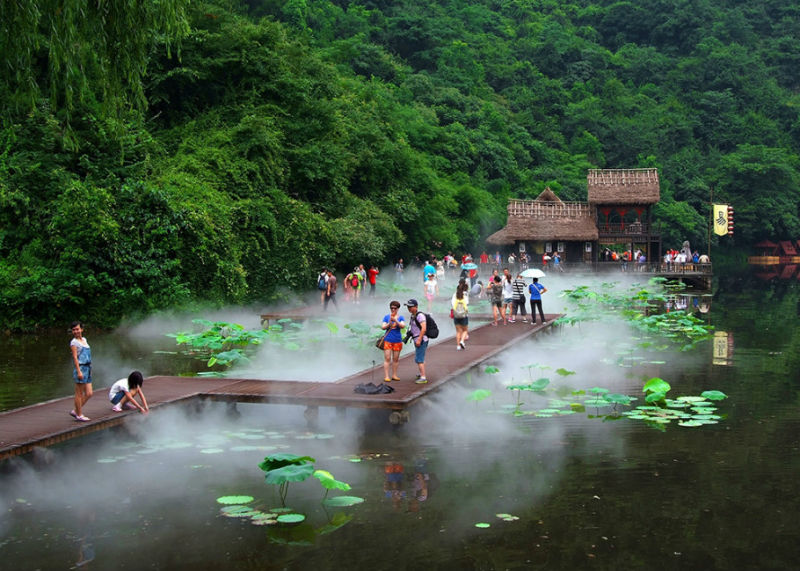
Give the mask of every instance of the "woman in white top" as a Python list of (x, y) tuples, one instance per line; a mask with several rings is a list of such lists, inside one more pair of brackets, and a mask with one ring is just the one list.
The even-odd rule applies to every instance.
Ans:
[(468, 293), (469, 287), (465, 280), (461, 279), (456, 291), (451, 300), (451, 305), (453, 313), (453, 319), (456, 332), (456, 337), (457, 350), (462, 350), (466, 349), (465, 342), (468, 337), (468, 313), (469, 297)]
[(439, 292), (438, 281), (434, 273), (429, 273), (425, 282), (424, 288), (425, 292), (425, 296), (428, 302), (427, 307), (428, 313), (432, 312), (432, 307), (434, 298), (438, 296)]
[(83, 414), (83, 407), (93, 394), (91, 371), (91, 350), (87, 340), (83, 335), (82, 322), (76, 321), (71, 324), (71, 330), (73, 337), (70, 343), (70, 348), (74, 370), (73, 377), (75, 384), (74, 409), (69, 414), (78, 421), (83, 422), (91, 420)]

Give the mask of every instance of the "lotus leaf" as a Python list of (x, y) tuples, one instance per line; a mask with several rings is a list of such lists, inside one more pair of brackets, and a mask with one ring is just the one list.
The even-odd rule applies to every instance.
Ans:
[(317, 533), (323, 535), (334, 531), (345, 525), (353, 519), (353, 515), (349, 515), (342, 512), (338, 512), (332, 516), (331, 521), (317, 529)]
[(224, 504), (244, 504), (252, 502), (254, 499), (254, 497), (247, 495), (233, 495), (229, 496), (223, 496), (216, 499), (217, 503)]
[[(677, 398), (677, 400), (692, 403), (699, 403), (706, 400), (705, 397), (697, 396), (681, 396)], [(695, 406), (699, 406), (699, 404), (695, 404)]]
[(226, 517), (250, 517), (258, 512), (248, 506), (234, 505), (222, 507), (220, 512)]
[(477, 389), (471, 393), (467, 396), (467, 400), (476, 402), (481, 401), (487, 398), (491, 395), (491, 391), (486, 389)]
[(720, 400), (724, 400), (728, 396), (720, 391), (714, 390), (710, 390), (708, 391), (701, 392), (701, 396), (713, 401)]
[(666, 395), (665, 392), (661, 392), (655, 391), (657, 392), (652, 392), (646, 396), (646, 402), (650, 403), (657, 402), (664, 400)]
[(475, 527), (480, 528), (488, 528), (492, 525), (491, 524), (483, 522), (480, 522), (475, 524)]
[(536, 391), (540, 391), (547, 387), (550, 382), (549, 378), (540, 378), (530, 384), (531, 390)]
[(589, 392), (599, 395), (605, 394), (609, 392), (608, 389), (603, 388), (599, 387), (594, 387), (590, 389), (589, 388)]
[(265, 475), (265, 480), (267, 484), (283, 484), (289, 482), (295, 482), (304, 481), (314, 473), (314, 467), (310, 464), (291, 464), (286, 466), (267, 471)]
[(495, 374), (499, 372), (500, 371), (498, 367), (489, 365), (485, 368), (484, 372), (490, 374)]
[(352, 487), (347, 483), (336, 480), (331, 473), (325, 470), (317, 470), (312, 474), (319, 480), (323, 487), (329, 490), (331, 489), (348, 490)]
[(619, 404), (627, 405), (631, 402), (632, 398), (626, 395), (619, 394), (613, 393), (609, 393), (604, 395), (604, 399), (612, 403)]
[(283, 514), (277, 517), (277, 521), (280, 523), (300, 523), (306, 519), (305, 515), (301, 514), (293, 513)]
[(689, 427), (693, 427), (702, 426), (704, 423), (700, 421), (696, 420), (685, 420), (678, 423), (680, 426)]
[[(287, 453), (278, 453), (265, 457), (264, 461), (259, 464), (259, 468), (266, 472), (289, 465), (296, 464), (305, 464), (309, 462), (315, 462), (314, 458), (307, 456), (299, 456)], [(276, 435), (271, 435), (274, 439)], [(281, 437), (284, 435), (278, 435), (277, 436)]]
[(560, 375), (563, 376), (567, 376), (576, 374), (576, 372), (574, 371), (567, 370), (563, 368), (558, 368), (555, 372)]
[(335, 496), (337, 497), (327, 498), (322, 502), (326, 505), (334, 507), (347, 507), (355, 505), (364, 502), (364, 499), (359, 497), (353, 496)]
[(643, 387), (643, 392), (660, 393), (666, 394), (672, 387), (665, 381), (657, 377), (653, 377), (647, 381)]

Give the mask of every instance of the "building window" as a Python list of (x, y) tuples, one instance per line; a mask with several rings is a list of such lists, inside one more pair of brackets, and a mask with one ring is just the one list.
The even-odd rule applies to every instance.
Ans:
[(565, 242), (558, 242), (558, 252), (560, 253), (564, 253), (565, 251)]

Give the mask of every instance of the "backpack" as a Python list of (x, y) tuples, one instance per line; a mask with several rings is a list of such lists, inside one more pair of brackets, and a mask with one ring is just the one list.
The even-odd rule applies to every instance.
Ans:
[(318, 284), (318, 288), (319, 290), (323, 290), (327, 289), (327, 286), (326, 281), (324, 276), (320, 276), (319, 279)]
[(351, 280), (351, 285), (353, 288), (357, 288), (358, 287), (360, 282), (358, 277), (354, 275)]
[(467, 307), (463, 300), (459, 300), (457, 299), (453, 314), (454, 318), (466, 318), (468, 314), (467, 311)]
[[(428, 338), (433, 339), (437, 338), (439, 335), (439, 331), (438, 326), (430, 313), (417, 312), (423, 314), (426, 318), (426, 322), (427, 326), (425, 334)], [(415, 315), (414, 319), (418, 327), (421, 328), (420, 324)]]

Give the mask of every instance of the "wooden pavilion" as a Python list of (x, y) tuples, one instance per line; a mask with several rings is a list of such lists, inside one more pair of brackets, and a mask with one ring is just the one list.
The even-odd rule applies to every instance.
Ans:
[(657, 168), (641, 169), (591, 169), (587, 175), (588, 202), (562, 202), (549, 187), (533, 200), (509, 199), (507, 225), (487, 238), (488, 243), (498, 246), (511, 246), (514, 251), (526, 251), (534, 256), (558, 250), (565, 262), (597, 262), (603, 246), (632, 251), (641, 249), (648, 260), (661, 259), (661, 234), (652, 225), (652, 206), (660, 200), (660, 186)]
[(585, 244), (595, 243), (598, 239), (598, 231), (593, 210), (589, 204), (576, 202), (562, 202), (548, 186), (535, 200), (509, 199), (507, 225), (487, 238), (488, 243), (498, 246), (511, 246), (514, 251), (526, 251), (528, 255), (539, 256), (545, 253), (559, 252), (563, 259), (573, 261), (582, 260), (591, 261), (591, 250), (586, 251)]

